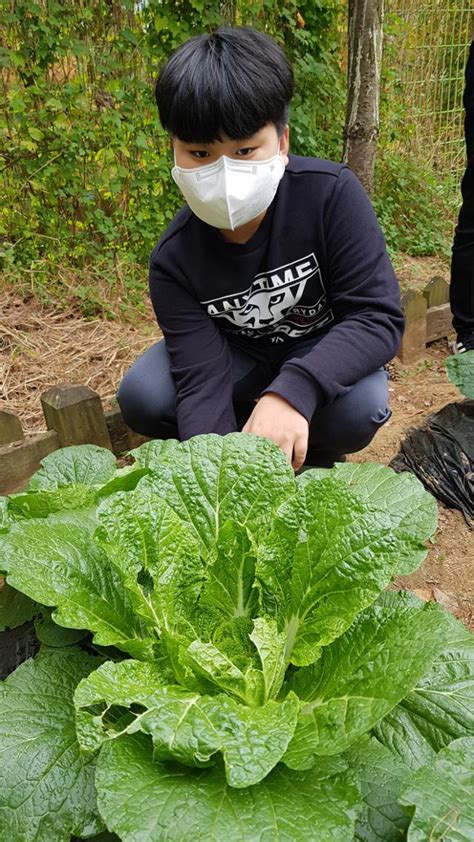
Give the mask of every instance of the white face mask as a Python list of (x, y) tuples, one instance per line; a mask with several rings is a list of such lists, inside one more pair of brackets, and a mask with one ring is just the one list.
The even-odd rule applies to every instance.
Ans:
[(175, 165), (172, 170), (172, 176), (191, 209), (201, 220), (214, 227), (233, 230), (254, 219), (268, 208), (272, 201), (285, 170), (285, 166), (279, 152), (274, 157), (263, 161), (236, 160), (223, 155), (213, 164), (186, 169)]

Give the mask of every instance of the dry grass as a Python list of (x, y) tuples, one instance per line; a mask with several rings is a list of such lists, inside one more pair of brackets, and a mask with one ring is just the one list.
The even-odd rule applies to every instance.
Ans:
[(450, 276), (450, 261), (441, 257), (414, 257), (399, 252), (393, 260), (395, 271), (401, 287), (402, 291), (409, 289), (423, 289), (431, 278), (437, 276), (442, 276), (448, 283)]
[(40, 400), (41, 394), (52, 386), (62, 383), (81, 383), (89, 386), (99, 394), (106, 409), (112, 405), (117, 388), (124, 373), (135, 359), (160, 336), (151, 308), (138, 326), (94, 318), (89, 320), (79, 316), (74, 308), (56, 309), (42, 306), (30, 297), (21, 297), (9, 290), (0, 293), (0, 408), (14, 412), (19, 416), (25, 432), (44, 428)]

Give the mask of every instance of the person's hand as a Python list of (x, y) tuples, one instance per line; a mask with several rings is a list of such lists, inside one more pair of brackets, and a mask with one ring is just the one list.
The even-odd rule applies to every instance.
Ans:
[(299, 470), (304, 463), (308, 447), (309, 425), (307, 419), (302, 415), (283, 398), (277, 394), (266, 393), (258, 402), (242, 429), (242, 433), (250, 433), (268, 438), (275, 442), (286, 454), (295, 471)]

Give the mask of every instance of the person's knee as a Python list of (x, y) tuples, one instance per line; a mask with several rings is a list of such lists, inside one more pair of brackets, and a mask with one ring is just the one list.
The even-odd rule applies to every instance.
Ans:
[(387, 405), (381, 406), (375, 406), (374, 405), (358, 406), (358, 412), (348, 416), (344, 425), (345, 433), (344, 437), (345, 441), (345, 445), (341, 452), (348, 453), (352, 453), (357, 452), (365, 448), (372, 440), (380, 428), (387, 422), (391, 415), (391, 412)]
[(125, 374), (119, 386), (117, 394), (117, 400), (126, 424), (134, 431), (152, 438), (160, 438), (162, 435), (161, 424), (175, 424), (176, 418), (176, 394), (169, 366), (169, 360), (164, 341), (162, 340), (143, 353)]
[(122, 416), (127, 426), (135, 432), (145, 435), (149, 435), (148, 431), (150, 427), (150, 423), (152, 419), (147, 417), (148, 413), (148, 407), (142, 403), (140, 394), (136, 392), (124, 377), (116, 394), (116, 398), (120, 408)]
[(160, 426), (163, 422), (168, 423), (172, 421), (170, 409), (163, 400), (157, 400), (157, 396), (152, 396), (148, 390), (144, 389), (138, 380), (134, 377), (131, 371), (124, 376), (117, 392), (116, 396), (124, 421), (130, 429), (145, 436), (153, 438), (159, 437)]
[(310, 441), (324, 446), (328, 451), (338, 453), (353, 453), (363, 449), (368, 445), (382, 425), (389, 419), (391, 413), (388, 407), (388, 399), (387, 376), (384, 370), (380, 370), (356, 383), (351, 390), (313, 417), (311, 428)]

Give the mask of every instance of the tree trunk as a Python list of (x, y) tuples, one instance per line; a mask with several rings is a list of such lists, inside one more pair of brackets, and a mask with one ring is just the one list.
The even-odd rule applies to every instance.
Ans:
[(348, 73), (348, 94), (344, 140), (344, 160), (354, 171), (369, 194), (373, 192), (374, 169), (379, 127), (380, 80), (382, 53), (384, 0), (349, 0), (349, 50)]

